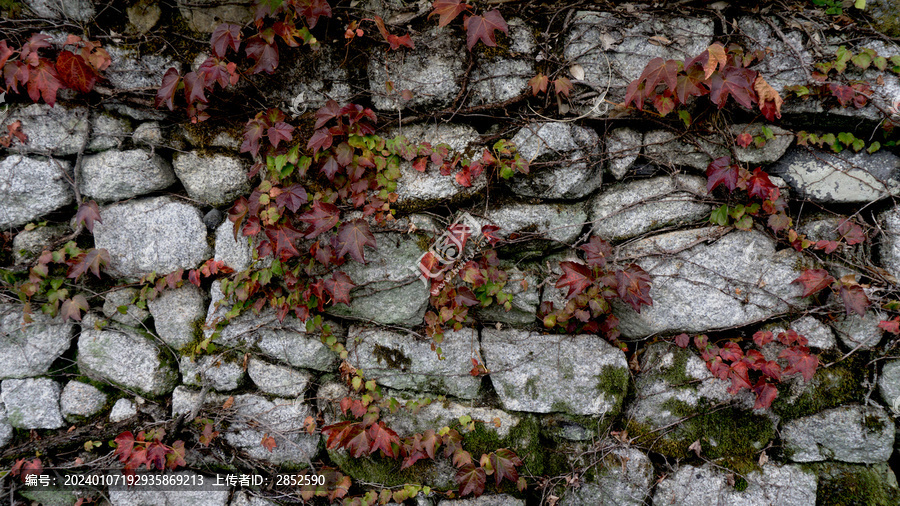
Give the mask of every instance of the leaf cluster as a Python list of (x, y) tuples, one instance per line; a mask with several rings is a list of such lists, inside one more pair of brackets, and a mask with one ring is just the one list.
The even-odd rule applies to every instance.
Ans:
[(624, 106), (632, 105), (642, 112), (646, 101), (650, 101), (662, 117), (674, 110), (677, 105), (686, 105), (692, 97), (709, 96), (712, 102), (720, 108), (725, 107), (729, 97), (748, 109), (757, 104), (764, 117), (771, 121), (782, 116), (780, 111), (783, 100), (759, 73), (746, 67), (765, 57), (765, 51), (746, 53), (736, 44), (729, 45), (727, 49), (719, 43), (714, 43), (698, 56), (688, 60), (666, 60), (656, 57), (649, 62), (640, 77), (627, 85)]
[(163, 443), (165, 434), (163, 428), (156, 428), (148, 432), (140, 431), (136, 438), (130, 430), (119, 434), (111, 444), (115, 446), (114, 454), (124, 465), (122, 474), (133, 475), (141, 466), (145, 466), (149, 470), (155, 469), (161, 471), (168, 469), (173, 470), (186, 465), (184, 460), (185, 452), (184, 442), (180, 440), (176, 441), (170, 446)]
[(853, 313), (863, 317), (867, 308), (871, 304), (862, 287), (856, 280), (853, 274), (845, 275), (838, 281), (824, 269), (806, 269), (801, 276), (792, 281), (793, 284), (800, 284), (803, 289), (802, 297), (809, 297), (829, 287), (833, 293), (841, 298), (848, 316)]
[[(500, 31), (509, 34), (508, 25), (498, 10), (493, 9), (478, 15), (472, 15), (464, 14), (463, 25), (467, 35), (467, 47), (470, 52), (479, 41), (490, 47), (497, 47), (496, 32)], [(473, 11), (473, 6), (460, 0), (436, 0), (432, 5), (433, 9), (428, 18), (439, 15), (439, 27), (443, 27), (449, 24), (461, 14)]]
[(613, 250), (607, 241), (593, 235), (588, 242), (578, 247), (584, 254), (585, 262), (567, 261), (558, 263), (563, 272), (554, 287), (567, 289), (566, 304), (557, 310), (551, 301), (542, 301), (539, 312), (545, 327), (570, 334), (586, 333), (601, 334), (608, 340), (624, 349), (625, 345), (619, 342), (618, 318), (612, 314), (611, 300), (619, 299), (639, 313), (643, 305), (652, 306), (652, 300), (650, 296), (650, 275), (635, 263), (622, 268), (609, 263)]
[[(818, 365), (818, 357), (810, 354), (807, 339), (793, 330), (779, 333), (776, 337), (771, 331), (759, 331), (754, 334), (752, 343), (756, 348), (749, 347), (750, 343), (743, 343), (749, 348), (743, 349), (741, 343), (730, 340), (718, 345), (711, 343), (706, 335), (697, 335), (692, 339), (686, 334), (680, 334), (674, 338), (675, 344), (682, 348), (688, 347), (692, 341), (712, 374), (719, 379), (732, 382), (727, 391), (734, 396), (744, 389), (750, 390), (757, 397), (753, 409), (768, 409), (778, 394), (777, 384), (785, 377), (800, 374), (807, 382), (811, 380)], [(775, 340), (785, 348), (779, 352), (777, 360), (767, 360), (760, 349)]]
[(107, 68), (111, 62), (110, 56), (100, 43), (82, 39), (74, 35), (68, 35), (65, 46), (74, 46), (75, 51), (61, 50), (54, 61), (40, 55), (40, 51), (51, 48), (49, 35), (37, 33), (32, 35), (24, 45), (18, 49), (10, 48), (6, 40), (0, 40), (0, 69), (2, 69), (5, 85), (5, 92), (20, 93), (19, 86), (23, 86), (34, 103), (42, 100), (51, 106), (55, 105), (58, 89), (70, 88), (81, 93), (89, 93), (100, 78), (99, 73)]

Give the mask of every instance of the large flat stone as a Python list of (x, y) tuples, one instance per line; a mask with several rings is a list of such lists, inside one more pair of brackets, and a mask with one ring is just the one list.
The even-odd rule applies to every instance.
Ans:
[(11, 155), (0, 161), (0, 228), (16, 227), (37, 219), (46, 214), (64, 207), (74, 202), (74, 193), (67, 176), (71, 177), (71, 164), (63, 160), (46, 160), (25, 157), (21, 155)]

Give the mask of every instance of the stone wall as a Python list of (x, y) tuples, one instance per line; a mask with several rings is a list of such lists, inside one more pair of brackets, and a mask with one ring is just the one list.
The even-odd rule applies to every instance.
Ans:
[[(377, 43), (345, 52), (341, 43), (284, 57), (276, 79), (257, 76), (233, 94), (263, 106), (293, 106), (301, 122), (328, 99), (370, 104), (392, 132), (470, 152), (498, 137), (511, 138), (532, 165), (532, 173), (497, 182), (484, 175), (466, 189), (432, 167), (422, 173), (404, 164), (397, 192), (398, 226), (376, 230), (378, 249), (366, 252), (368, 263), (344, 266), (357, 287), (350, 305), (335, 305), (328, 312), (352, 364), (377, 381), (387, 396), (422, 406), (382, 416), (400, 436), (452, 424), (465, 414), (480, 422), (466, 440), (478, 448), (510, 447), (523, 458), (531, 489), (493, 491), (479, 499), (449, 499), (437, 492), (414, 499), (417, 505), (622, 504), (897, 504), (895, 432), (900, 415), (900, 359), (895, 358), (896, 337), (877, 326), (889, 317), (900, 269), (900, 161), (895, 148), (837, 154), (795, 143), (800, 130), (850, 131), (867, 139), (900, 95), (898, 75), (871, 69), (856, 76), (872, 83), (873, 97), (859, 110), (813, 100), (788, 99), (765, 147), (735, 148), (738, 160), (767, 171), (789, 199), (796, 228), (813, 240), (833, 240), (844, 217), (854, 216), (871, 227), (870, 241), (829, 256), (797, 252), (761, 224), (745, 231), (709, 225), (710, 211), (723, 203), (707, 192), (704, 173), (710, 161), (729, 152), (722, 132), (758, 134), (765, 121), (742, 108), (729, 109), (728, 129), (684, 126), (614, 108), (650, 59), (694, 57), (715, 41), (731, 41), (769, 52), (758, 69), (783, 96), (787, 86), (806, 84), (813, 63), (827, 59), (840, 44), (876, 49), (883, 56), (900, 55), (900, 44), (861, 25), (839, 30), (822, 14), (799, 21), (729, 5), (671, 10), (636, 4), (571, 11), (548, 28), (535, 15), (507, 16), (509, 30), (497, 50), (466, 52), (462, 30), (426, 21), (430, 2), (359, 1), (360, 12), (402, 22), (391, 29), (412, 31), (416, 49), (387, 52)], [(246, 6), (227, 2), (137, 2), (122, 14), (103, 2), (23, 2), (39, 16), (115, 27), (105, 93), (92, 102), (65, 93), (54, 108), (9, 95), (2, 127), (19, 120), (29, 140), (0, 151), (0, 225), (10, 240), (4, 270), (32, 264), (43, 249), (70, 232), (76, 194), (99, 203), (101, 218), (83, 244), (109, 250), (111, 283), (80, 323), (39, 314), (23, 325), (22, 305), (3, 292), (0, 316), (0, 456), (6, 469), (18, 458), (33, 458), (37, 435), (51, 439), (75, 426), (86, 441), (177, 420), (197, 435), (191, 416), (213, 417), (222, 436), (208, 449), (188, 440), (191, 473), (291, 470), (326, 462), (369, 487), (418, 482), (440, 489), (452, 488), (452, 466), (440, 461), (402, 472), (394, 461), (351, 458), (303, 429), (307, 415), (328, 423), (336, 420), (337, 401), (346, 394), (334, 353), (292, 315), (280, 322), (272, 312), (242, 314), (215, 336), (211, 329), (229, 307), (217, 283), (168, 289), (144, 308), (133, 305), (137, 292), (127, 285), (147, 274), (192, 269), (212, 257), (239, 271), (254, 262), (250, 242), (235, 238), (224, 214), (236, 197), (250, 192), (250, 156), (238, 154), (241, 123), (216, 120), (193, 126), (180, 114), (143, 106), (169, 66), (188, 68), (194, 55), (176, 46), (150, 52), (139, 34), (179, 32), (202, 41), (220, 20), (248, 22), (253, 16)], [(445, 334), (440, 361), (422, 334), (429, 290), (414, 275), (419, 257), (460, 209), (497, 226), (510, 243), (498, 249), (515, 296), (510, 311), (487, 308), (461, 330)], [(635, 262), (651, 275), (653, 304), (639, 313), (624, 305), (614, 307), (628, 354), (598, 336), (546, 334), (536, 315), (541, 302), (565, 300), (555, 283), (558, 267), (591, 232), (612, 242), (618, 262)], [(731, 395), (695, 352), (669, 343), (680, 332), (749, 339), (757, 330), (789, 330), (805, 334), (822, 365), (812, 380), (786, 379), (771, 410), (753, 410), (752, 394)], [(872, 305), (864, 316), (846, 316), (839, 301), (804, 298), (794, 279), (814, 265), (864, 280)], [(259, 504), (280, 501), (264, 491), (225, 488), (202, 492), (109, 492), (111, 504)], [(528, 83), (548, 59), (583, 68), (566, 112), (527, 93)], [(32, 500), (74, 502), (76, 496), (19, 490)], [(197, 356), (190, 352), (203, 337), (210, 337), (216, 351)], [(387, 82), (413, 93), (409, 101), (385, 91)], [(469, 374), (474, 357), (490, 372), (481, 378)], [(88, 462), (109, 451), (105, 446), (80, 456)], [(259, 443), (266, 434), (276, 438), (272, 452)], [(694, 117), (717, 115), (698, 104)], [(46, 28), (59, 44), (61, 32)]]

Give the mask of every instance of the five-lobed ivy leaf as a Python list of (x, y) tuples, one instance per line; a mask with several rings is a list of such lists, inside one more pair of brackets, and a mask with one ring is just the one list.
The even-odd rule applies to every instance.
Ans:
[(617, 291), (621, 299), (632, 307), (636, 312), (640, 313), (642, 305), (652, 306), (652, 300), (649, 294), (651, 278), (648, 273), (639, 266), (635, 264), (630, 264), (624, 269), (620, 269), (616, 271), (615, 276), (617, 283)]
[(831, 285), (836, 280), (824, 269), (806, 269), (801, 276), (793, 280), (792, 283), (798, 283), (802, 285), (804, 290), (802, 297), (808, 297)]
[(87, 228), (89, 232), (93, 232), (94, 223), (98, 222), (102, 223), (102, 219), (100, 213), (98, 204), (93, 200), (81, 203), (75, 217), (75, 223), (84, 223), (85, 228)]
[(155, 107), (159, 108), (164, 102), (171, 112), (174, 108), (174, 97), (177, 90), (182, 81), (182, 79), (178, 71), (174, 68), (169, 68), (163, 76), (162, 83), (155, 97)]
[(241, 29), (239, 25), (227, 23), (221, 23), (216, 27), (211, 36), (210, 43), (214, 55), (218, 58), (225, 58), (229, 47), (236, 53), (238, 52), (241, 38), (240, 31)]
[(442, 27), (447, 25), (455, 19), (462, 12), (472, 9), (472, 6), (460, 0), (437, 0), (432, 4), (433, 10), (429, 15), (429, 18), (435, 15), (440, 15), (438, 26)]
[(730, 163), (731, 161), (730, 156), (723, 156), (714, 160), (708, 165), (706, 173), (708, 178), (707, 185), (707, 190), (709, 194), (718, 186), (724, 184), (731, 192), (737, 187), (740, 170), (738, 166)]
[(374, 235), (370, 231), (368, 223), (363, 219), (360, 218), (344, 223), (339, 227), (338, 232), (339, 249), (338, 256), (343, 257), (347, 254), (356, 261), (362, 263), (366, 263), (364, 256), (364, 247), (367, 245), (374, 248), (377, 247)]
[(323, 202), (316, 200), (313, 204), (312, 208), (297, 218), (310, 226), (303, 232), (307, 238), (314, 238), (331, 229), (338, 223), (340, 214), (339, 208), (333, 204)]
[(69, 51), (62, 51), (57, 58), (56, 63), (56, 69), (62, 82), (64, 82), (67, 87), (83, 93), (89, 93), (93, 88), (96, 82), (99, 77), (95, 70), (87, 63), (81, 55), (77, 55)]
[(335, 271), (330, 278), (325, 278), (325, 288), (328, 293), (330, 293), (335, 303), (339, 303), (350, 304), (350, 299), (349, 294), (351, 289), (356, 286), (348, 275), (341, 271)]
[(568, 288), (568, 292), (566, 298), (570, 299), (581, 293), (593, 283), (592, 273), (590, 268), (582, 264), (576, 262), (566, 261), (559, 264), (564, 273), (559, 279), (554, 287), (559, 288)]
[(481, 467), (477, 467), (470, 462), (459, 467), (455, 478), (460, 487), (459, 492), (461, 497), (471, 494), (478, 496), (484, 492), (486, 481), (486, 475), (485, 470)]

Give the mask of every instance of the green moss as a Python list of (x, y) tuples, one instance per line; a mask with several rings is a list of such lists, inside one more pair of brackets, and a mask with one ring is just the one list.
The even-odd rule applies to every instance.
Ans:
[[(833, 365), (827, 369), (819, 368), (809, 383), (803, 384), (801, 380), (798, 392), (793, 392), (786, 382), (778, 385), (779, 392), (772, 406), (772, 411), (785, 420), (791, 420), (814, 414), (823, 410), (833, 408), (847, 403), (861, 400), (861, 392), (858, 386), (863, 378), (862, 374), (866, 369), (862, 356), (852, 355), (846, 359)], [(822, 356), (819, 363), (832, 361), (834, 357)]]
[(820, 506), (883, 506), (900, 504), (900, 489), (898, 489), (896, 478), (887, 463), (876, 464), (870, 466), (832, 463), (826, 463), (806, 465), (804, 468), (815, 473), (818, 477), (817, 497), (816, 504)]
[(402, 460), (377, 457), (365, 457), (355, 458), (345, 451), (328, 450), (328, 454), (331, 459), (341, 470), (358, 482), (378, 483), (390, 487), (400, 486), (407, 483), (414, 483), (426, 485), (443, 490), (454, 488), (452, 464), (445, 459), (434, 461), (425, 459), (418, 462), (406, 469), (400, 470)]
[(374, 348), (373, 353), (377, 359), (379, 364), (385, 363), (389, 368), (402, 371), (406, 371), (411, 365), (411, 361), (401, 350), (389, 348), (381, 345), (376, 344)]
[(478, 43), (473, 47), (473, 51), (478, 57), (488, 59), (507, 59), (512, 56), (511, 47), (511, 38), (504, 33), (497, 31), (496, 33), (496, 46), (489, 47), (483, 43)]
[(601, 393), (607, 396), (611, 396), (616, 399), (616, 403), (613, 409), (609, 413), (610, 416), (615, 416), (621, 409), (622, 403), (628, 392), (630, 381), (630, 376), (626, 368), (607, 365), (601, 368), (601, 372), (594, 377), (597, 379), (596, 389)]

